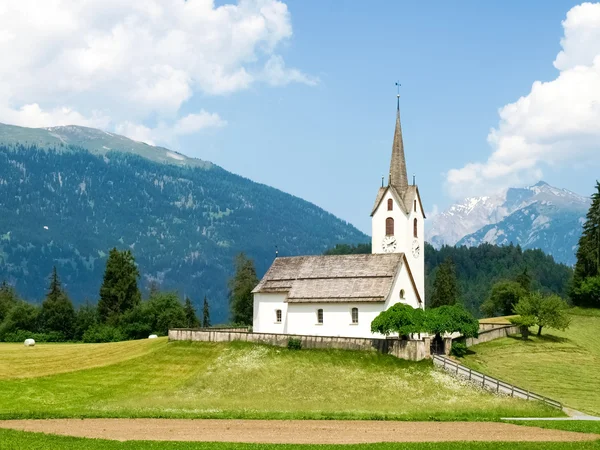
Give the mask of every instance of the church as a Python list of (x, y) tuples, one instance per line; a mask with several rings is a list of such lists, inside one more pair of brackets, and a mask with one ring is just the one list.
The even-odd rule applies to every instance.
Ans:
[(372, 220), (372, 254), (319, 256), (277, 257), (262, 279), (253, 291), (253, 332), (305, 335), (372, 338), (381, 336), (370, 331), (371, 322), (378, 314), (397, 303), (402, 303), (418, 308), (425, 308), (424, 285), (424, 223), (425, 215), (417, 186), (408, 182), (398, 97), (395, 131), (393, 141), (388, 184), (379, 188), (371, 214)]

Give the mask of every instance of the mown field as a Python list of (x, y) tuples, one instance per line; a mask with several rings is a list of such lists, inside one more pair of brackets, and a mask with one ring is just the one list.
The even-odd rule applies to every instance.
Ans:
[(127, 441), (123, 442), (95, 439), (89, 439), (57, 436), (38, 433), (31, 433), (9, 430), (0, 430), (0, 450), (140, 450), (144, 449), (175, 450), (596, 450), (600, 449), (600, 441), (559, 443), (549, 442), (462, 442), (440, 443), (383, 443), (373, 444), (339, 445), (269, 444), (210, 443), (194, 442)]
[(31, 349), (18, 344), (0, 344), (0, 418), (97, 417), (298, 418), (314, 418), (430, 420), (493, 420), (503, 417), (536, 417), (562, 414), (539, 403), (500, 397), (473, 388), (433, 368), (430, 362), (413, 363), (377, 353), (330, 350), (291, 350), (244, 343), (214, 343), (168, 342), (163, 338), (126, 343), (74, 345), (66, 344), (40, 344)]
[(571, 326), (565, 332), (545, 329), (541, 337), (531, 336), (529, 340), (525, 341), (517, 337), (509, 337), (470, 347), (471, 352), (462, 360), (466, 365), (519, 386), (560, 401), (567, 406), (594, 415), (600, 415), (600, 310), (574, 309), (571, 314), (572, 320)]

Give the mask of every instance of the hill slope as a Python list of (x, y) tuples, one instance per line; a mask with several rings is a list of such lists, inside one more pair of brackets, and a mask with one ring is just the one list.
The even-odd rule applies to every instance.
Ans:
[[(55, 263), (69, 293), (75, 301), (96, 301), (108, 250), (113, 247), (133, 249), (142, 275), (142, 287), (147, 287), (150, 281), (157, 281), (162, 288), (188, 295), (199, 305), (205, 293), (211, 302), (214, 323), (227, 320), (226, 281), (233, 271), (233, 256), (242, 250), (255, 259), (259, 275), (266, 270), (274, 257), (276, 245), (281, 255), (318, 254), (339, 242), (360, 242), (369, 239), (352, 226), (309, 202), (233, 174), (213, 164), (187, 158), (173, 158), (168, 150), (136, 143), (125, 138), (81, 127), (64, 127), (47, 130), (36, 129), (27, 134), (24, 128), (1, 126), (0, 132), (0, 209), (0, 280), (6, 278), (28, 299), (39, 300), (45, 295), (46, 279)], [(117, 147), (121, 141), (128, 151), (124, 152)]]
[[(394, 418), (430, 420), (436, 418), (451, 420), (470, 419), (496, 419), (503, 416), (517, 416), (556, 415), (560, 412), (533, 402), (510, 398), (501, 398), (470, 386), (434, 369), (430, 362), (414, 363), (374, 352), (331, 350), (305, 350), (297, 351), (240, 342), (226, 343), (168, 342), (163, 337), (148, 345), (145, 341), (135, 341), (143, 348), (138, 351), (130, 347), (131, 352), (143, 355), (117, 363), (109, 350), (103, 350), (99, 356), (98, 347), (110, 349), (125, 343), (101, 344), (91, 347), (96, 368), (49, 375), (44, 366), (48, 354), (56, 350), (63, 359), (70, 348), (74, 354), (80, 352), (80, 346), (65, 344), (41, 344), (33, 348), (26, 368), (22, 361), (23, 346), (16, 352), (17, 344), (0, 344), (0, 365), (15, 370), (13, 378), (0, 380), (0, 418), (35, 417), (137, 417), (286, 418)], [(47, 375), (42, 377), (15, 378), (25, 372), (32, 374), (38, 367)]]
[(432, 223), (427, 232), (427, 240), (438, 249), (443, 245), (465, 245), (471, 247), (486, 243), (501, 245), (518, 244), (525, 249), (539, 248), (551, 255), (558, 261), (570, 265), (574, 265), (576, 247), (581, 231), (582, 221), (590, 204), (589, 199), (567, 190), (553, 187), (544, 182), (540, 182), (535, 185), (524, 188), (512, 188), (494, 196), (486, 197), (469, 198), (445, 211), (432, 219)]
[(527, 341), (510, 337), (471, 347), (472, 353), (465, 357), (465, 363), (469, 366), (489, 374), (560, 401), (569, 407), (591, 414), (600, 415), (600, 344), (597, 335), (600, 325), (600, 310), (586, 310), (574, 309), (571, 314), (572, 320), (571, 326), (565, 331), (545, 330), (541, 337), (533, 336)]

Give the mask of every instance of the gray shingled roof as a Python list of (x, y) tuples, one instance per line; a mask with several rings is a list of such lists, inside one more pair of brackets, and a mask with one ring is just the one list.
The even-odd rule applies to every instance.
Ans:
[(403, 252), (393, 254), (377, 254), (314, 256), (284, 257), (276, 258), (271, 267), (252, 293), (263, 293), (288, 292), (287, 301), (291, 303), (342, 302), (350, 301), (357, 302), (384, 302), (388, 296), (392, 287), (393, 281), (405, 258)]

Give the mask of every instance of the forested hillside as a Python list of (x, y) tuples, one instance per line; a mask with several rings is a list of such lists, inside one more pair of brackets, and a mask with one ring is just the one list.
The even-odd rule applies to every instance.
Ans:
[(546, 293), (555, 293), (567, 299), (569, 287), (573, 272), (571, 268), (563, 264), (556, 263), (552, 256), (546, 254), (540, 250), (523, 250), (518, 246), (499, 246), (488, 244), (483, 244), (477, 247), (455, 247), (445, 246), (438, 250), (426, 242), (425, 249), (426, 299), (429, 297), (438, 268), (447, 258), (451, 259), (454, 265), (460, 288), (461, 298), (467, 308), (477, 316), (481, 316), (480, 306), (487, 297), (493, 284), (499, 280), (508, 279), (514, 279), (526, 269), (532, 281), (532, 290), (539, 290)]
[(264, 273), (274, 258), (276, 245), (280, 255), (319, 254), (336, 243), (364, 241), (367, 237), (352, 226), (310, 203), (270, 187), (256, 183), (211, 164), (187, 165), (163, 164), (134, 154), (110, 151), (95, 155), (82, 148), (70, 146), (48, 147), (18, 143), (0, 145), (0, 280), (7, 279), (26, 300), (41, 301), (53, 265), (57, 265), (66, 291), (75, 302), (96, 301), (108, 252), (113, 247), (132, 250), (141, 274), (140, 286), (145, 291), (153, 280), (163, 290), (175, 290), (192, 298), (199, 307), (205, 294), (210, 299), (214, 323), (228, 319), (226, 280), (233, 272), (233, 257), (242, 250), (255, 260), (258, 274)]

